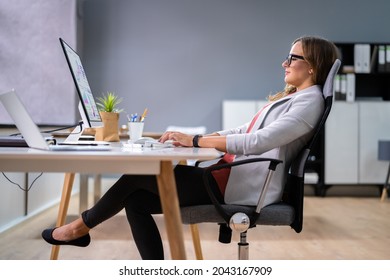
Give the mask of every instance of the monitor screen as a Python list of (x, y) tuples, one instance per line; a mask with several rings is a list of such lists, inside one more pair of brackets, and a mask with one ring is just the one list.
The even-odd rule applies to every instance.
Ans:
[(80, 99), (79, 110), (84, 123), (84, 127), (91, 127), (102, 126), (102, 121), (93, 95), (86, 76), (81, 60), (79, 56), (64, 40), (60, 38), (60, 41), (67, 61), (78, 93)]

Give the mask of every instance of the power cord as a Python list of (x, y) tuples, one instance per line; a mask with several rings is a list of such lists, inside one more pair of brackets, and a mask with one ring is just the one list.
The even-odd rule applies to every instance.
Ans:
[[(55, 129), (51, 130), (43, 131), (40, 132), (43, 133), (51, 133), (57, 131), (63, 130), (69, 128), (75, 127), (78, 126), (80, 127), (80, 131), (78, 132), (74, 132), (69, 134), (78, 134), (82, 132), (82, 129), (83, 121), (81, 121), (77, 124), (76, 124), (68, 126)], [(20, 131), (19, 133), (15, 133), (8, 136), (17, 136), (21, 135)]]
[(42, 172), (35, 178), (27, 189), (25, 189), (19, 185), (20, 184), (14, 182), (10, 179), (8, 178), (4, 172), (2, 172), (3, 176), (11, 183), (17, 186), (19, 186), (17, 187), (23, 191), (27, 192), (30, 191), (30, 190), (38, 178), (40, 178), (43, 174), (43, 172)]
[[(9, 178), (7, 176), (4, 172), (1, 172), (6, 179), (12, 184), (16, 185), (17, 187), (23, 191), (28, 192), (32, 187), (39, 177), (40, 178), (43, 174), (43, 172), (42, 172), (35, 178), (27, 189), (25, 189), (19, 185), (20, 184), (14, 182)], [(44, 131), (41, 131), (41, 133), (50, 133), (61, 130), (78, 126), (80, 126), (80, 132), (69, 133), (72, 134), (78, 134), (82, 132), (82, 126), (83, 122), (81, 120), (78, 124), (69, 126), (63, 127), (56, 129)], [(16, 133), (14, 134), (9, 135), (11, 136), (17, 136), (21, 134), (22, 133)]]
[(74, 127), (78, 126), (80, 127), (80, 131), (79, 132), (69, 133), (72, 134), (78, 134), (82, 131), (82, 127), (83, 121), (80, 121), (78, 124), (69, 126), (56, 129), (44, 131), (41, 131), (41, 133), (50, 133), (58, 131), (65, 129)]

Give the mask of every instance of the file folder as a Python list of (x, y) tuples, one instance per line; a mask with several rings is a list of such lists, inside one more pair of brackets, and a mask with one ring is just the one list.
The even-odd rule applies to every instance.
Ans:
[(334, 82), (334, 99), (337, 100), (341, 100), (341, 87), (340, 83), (341, 78), (339, 74), (338, 73), (335, 77)]
[(354, 63), (355, 73), (361, 73), (363, 68), (362, 67), (362, 49), (360, 44), (355, 44), (354, 47)]
[(347, 85), (346, 74), (341, 74), (340, 77), (341, 81), (340, 79), (340, 100), (341, 100), (345, 101), (346, 99), (347, 89)]
[(354, 47), (354, 61), (355, 73), (370, 73), (371, 59), (371, 46), (368, 44), (355, 44)]
[(374, 45), (373, 47), (373, 51), (371, 57), (370, 67), (370, 71), (371, 73), (375, 73), (377, 70), (378, 54), (378, 45)]
[(390, 72), (390, 45), (386, 45), (385, 60), (385, 70), (386, 72)]
[(386, 53), (386, 46), (384, 45), (380, 45), (378, 51), (378, 72), (384, 72), (386, 71), (385, 67)]
[(349, 102), (354, 102), (355, 100), (355, 74), (351, 73), (347, 74), (346, 75), (346, 101)]

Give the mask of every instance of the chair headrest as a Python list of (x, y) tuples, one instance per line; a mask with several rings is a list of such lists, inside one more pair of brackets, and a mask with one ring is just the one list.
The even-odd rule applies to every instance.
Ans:
[(333, 88), (335, 75), (336, 75), (338, 71), (341, 64), (341, 61), (338, 59), (336, 59), (328, 74), (328, 75), (323, 87), (323, 94), (324, 98), (326, 98), (330, 96), (333, 96)]

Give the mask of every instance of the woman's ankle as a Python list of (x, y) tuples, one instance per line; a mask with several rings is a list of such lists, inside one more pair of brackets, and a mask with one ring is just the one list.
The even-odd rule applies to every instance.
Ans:
[(73, 240), (88, 234), (90, 229), (85, 225), (81, 218), (78, 219), (66, 225), (64, 225), (55, 229), (52, 234), (54, 239), (58, 240), (63, 241)]

